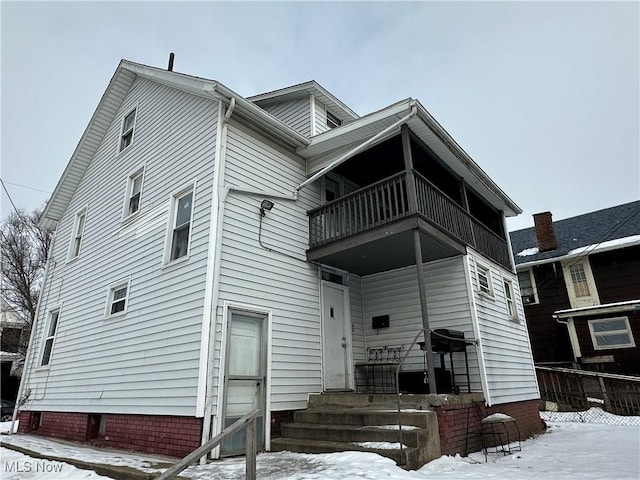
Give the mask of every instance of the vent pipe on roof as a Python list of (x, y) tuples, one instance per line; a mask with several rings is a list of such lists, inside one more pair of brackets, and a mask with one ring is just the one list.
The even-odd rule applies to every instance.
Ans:
[(167, 70), (171, 72), (173, 71), (173, 68), (175, 55), (172, 51), (169, 55), (169, 60)]
[(533, 214), (534, 224), (539, 251), (543, 252), (557, 249), (557, 242), (553, 225), (552, 216), (551, 212), (542, 212), (542, 213)]

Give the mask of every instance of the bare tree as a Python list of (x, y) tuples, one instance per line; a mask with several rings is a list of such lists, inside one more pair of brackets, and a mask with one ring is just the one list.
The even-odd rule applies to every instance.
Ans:
[(19, 315), (24, 319), (26, 324), (19, 351), (26, 351), (25, 337), (27, 342), (35, 318), (37, 305), (41, 287), (44, 268), (48, 255), (50, 244), (50, 232), (40, 227), (38, 223), (41, 213), (40, 209), (30, 212), (18, 210), (8, 215), (0, 224), (0, 279), (2, 290), (2, 298), (11, 310)]

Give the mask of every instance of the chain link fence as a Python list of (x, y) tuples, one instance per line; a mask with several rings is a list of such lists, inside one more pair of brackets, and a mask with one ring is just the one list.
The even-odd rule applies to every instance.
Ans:
[(589, 423), (599, 423), (613, 425), (640, 425), (640, 377), (636, 377), (551, 367), (536, 367), (541, 396), (541, 415), (547, 421), (565, 421)]

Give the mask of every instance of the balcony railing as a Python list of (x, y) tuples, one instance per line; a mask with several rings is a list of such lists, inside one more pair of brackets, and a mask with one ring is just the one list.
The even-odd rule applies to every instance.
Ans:
[(309, 212), (310, 248), (316, 248), (356, 234), (361, 233), (412, 215), (418, 214), (459, 240), (475, 248), (504, 266), (510, 267), (509, 253), (506, 242), (474, 218), (421, 175), (415, 172), (417, 205), (412, 208), (408, 199), (405, 171), (392, 176), (330, 202)]

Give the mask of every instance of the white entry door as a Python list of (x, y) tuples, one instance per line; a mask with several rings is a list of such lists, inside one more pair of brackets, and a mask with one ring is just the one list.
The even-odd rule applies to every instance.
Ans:
[(323, 342), (323, 366), (324, 390), (349, 390), (353, 388), (351, 371), (352, 361), (351, 334), (349, 306), (349, 292), (348, 287), (324, 281), (322, 281), (322, 320)]
[[(246, 312), (229, 311), (229, 330), (225, 378), (224, 429), (255, 408), (261, 409), (261, 413), (257, 420), (257, 437), (259, 450), (264, 447), (265, 390), (266, 370), (265, 315), (254, 314)], [(246, 429), (242, 429), (227, 438), (222, 444), (221, 455), (231, 455), (244, 453), (246, 433)]]

